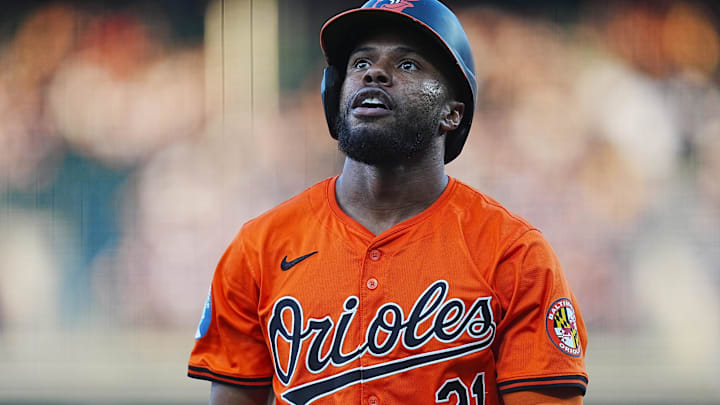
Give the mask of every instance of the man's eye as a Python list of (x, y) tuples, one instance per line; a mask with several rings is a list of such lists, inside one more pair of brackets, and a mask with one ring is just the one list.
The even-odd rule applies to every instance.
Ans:
[(367, 68), (371, 65), (370, 64), (367, 60), (361, 59), (355, 62), (353, 66), (354, 68), (363, 69)]
[(417, 69), (417, 65), (412, 61), (404, 61), (400, 64), (400, 68), (404, 70), (411, 71), (413, 71)]

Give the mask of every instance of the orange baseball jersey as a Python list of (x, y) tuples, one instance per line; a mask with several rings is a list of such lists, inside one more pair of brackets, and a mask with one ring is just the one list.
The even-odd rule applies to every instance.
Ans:
[(453, 178), (437, 201), (420, 214), (375, 236), (343, 212), (335, 200), (335, 177), (319, 183), (294, 198), (245, 224), (222, 258), (216, 270), (187, 370), (190, 377), (247, 387), (273, 385), (277, 404), (500, 404), (502, 393), (547, 387), (576, 387), (584, 394), (588, 381), (584, 366), (586, 331), (577, 304), (553, 251), (539, 231), (486, 196)]

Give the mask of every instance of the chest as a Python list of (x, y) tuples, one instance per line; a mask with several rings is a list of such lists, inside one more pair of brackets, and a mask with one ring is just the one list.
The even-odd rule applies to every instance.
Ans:
[(305, 257), (285, 271), (270, 261), (264, 269), (258, 315), (275, 365), (277, 379), (281, 384), (290, 386), (340, 376), (350, 379), (368, 378), (351, 375), (359, 370), (375, 370), (378, 379), (410, 369), (441, 363), (448, 368), (453, 362), (470, 362), (466, 355), (477, 361), (478, 356), (489, 356), (500, 309), (484, 276), (491, 261), (486, 264), (474, 261), (461, 240), (450, 241), (433, 232), (409, 240), (393, 239), (360, 245), (352, 245), (342, 240), (303, 241), (275, 259), (277, 263), (292, 263), (295, 258)]

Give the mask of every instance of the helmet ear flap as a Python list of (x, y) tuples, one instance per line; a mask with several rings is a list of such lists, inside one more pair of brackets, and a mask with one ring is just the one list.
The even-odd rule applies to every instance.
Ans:
[(326, 118), (330, 133), (333, 138), (337, 140), (338, 136), (336, 132), (335, 123), (339, 108), (340, 94), (342, 82), (344, 78), (339, 69), (335, 65), (331, 65), (324, 68), (323, 77), (321, 85), (321, 95)]

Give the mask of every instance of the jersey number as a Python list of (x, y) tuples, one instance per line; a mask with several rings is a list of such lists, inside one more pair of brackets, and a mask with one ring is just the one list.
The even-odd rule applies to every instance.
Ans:
[[(457, 405), (470, 405), (469, 391), (467, 386), (458, 377), (446, 380), (436, 393), (436, 403), (448, 403), (452, 394), (457, 397)], [(475, 399), (477, 405), (485, 405), (485, 389), (484, 372), (477, 374), (471, 386), (472, 395)]]

